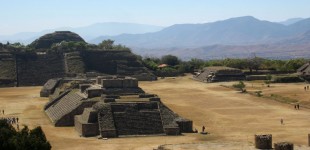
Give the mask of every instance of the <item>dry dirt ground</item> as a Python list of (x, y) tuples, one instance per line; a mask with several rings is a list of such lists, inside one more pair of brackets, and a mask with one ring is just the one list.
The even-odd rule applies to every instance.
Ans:
[[(229, 85), (233, 84), (232, 82), (218, 83), (205, 83), (194, 81), (189, 76), (174, 78), (168, 78), (153, 82), (139, 82), (140, 87), (149, 93), (154, 93), (159, 95), (164, 103), (174, 111), (184, 117), (193, 120), (194, 128), (200, 131), (203, 125), (210, 134), (206, 135), (191, 133), (180, 136), (158, 136), (118, 138), (105, 140), (94, 138), (85, 138), (81, 137), (75, 132), (73, 127), (53, 127), (43, 111), (43, 106), (49, 99), (39, 97), (40, 87), (0, 88), (0, 109), (5, 109), (5, 116), (19, 116), (21, 124), (25, 124), (32, 128), (39, 125), (42, 126), (48, 139), (51, 143), (53, 149), (74, 149), (94, 149), (129, 150), (152, 149), (165, 144), (171, 149), (244, 149), (254, 149), (254, 134), (263, 134), (267, 133), (273, 135), (273, 143), (283, 141), (293, 142), (295, 145), (295, 149), (310, 149), (307, 145), (308, 135), (310, 132), (310, 109), (301, 107), (301, 110), (295, 110), (293, 105), (285, 104), (269, 99), (241, 93), (221, 85)], [(310, 102), (310, 91), (304, 91), (305, 83), (291, 84), (272, 84), (269, 89), (260, 82), (247, 83), (249, 91), (261, 90), (264, 96), (274, 93), (299, 100), (305, 102)], [(279, 124), (282, 117), (284, 120), (284, 125)]]

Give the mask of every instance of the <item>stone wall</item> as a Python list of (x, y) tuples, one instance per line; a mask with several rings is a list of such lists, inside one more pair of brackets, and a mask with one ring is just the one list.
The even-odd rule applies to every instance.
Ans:
[(7, 52), (0, 52), (0, 87), (3, 86), (15, 86), (16, 78), (16, 70), (15, 59), (13, 55)]
[(220, 67), (208, 67), (204, 68), (200, 74), (194, 76), (194, 79), (205, 82), (210, 82), (227, 81), (232, 81), (245, 80), (245, 76), (243, 72), (241, 70), (227, 67), (223, 67), (219, 66)]
[(87, 89), (86, 88), (86, 93), (88, 98), (99, 97), (103, 94), (103, 89), (99, 88), (95, 88), (91, 87)]
[(140, 111), (135, 108), (133, 107), (135, 106), (128, 106), (130, 107), (126, 108), (125, 112), (114, 112), (113, 115), (115, 126), (119, 135), (136, 135), (155, 134), (159, 134), (164, 133), (161, 119), (160, 114), (161, 113), (157, 110)]
[(76, 131), (78, 131), (80, 134), (81, 135), (85, 137), (94, 136), (100, 135), (99, 134), (98, 116), (98, 112), (95, 110), (91, 108), (84, 108), (82, 115), (76, 115), (74, 118), (74, 123)]
[[(0, 52), (0, 78), (2, 82), (0, 84), (6, 84), (11, 80), (10, 85), (18, 84), (16, 85), (24, 86), (43, 85), (48, 80), (52, 78), (73, 77), (87, 75), (86, 72), (93, 72), (94, 74), (109, 75), (133, 76), (140, 80), (154, 80), (157, 78), (138, 61), (135, 55), (127, 51), (104, 51), (86, 50), (81, 52), (59, 53), (55, 53), (47, 52), (45, 53), (25, 52), (12, 53), (8, 52)], [(18, 80), (15, 84), (14, 80)]]
[(81, 115), (76, 115), (74, 119), (74, 123), (75, 129), (81, 136), (88, 137), (95, 136), (99, 135), (99, 127), (98, 123), (91, 123), (83, 122), (81, 118)]
[[(192, 121), (181, 117), (177, 114), (175, 113), (162, 103), (160, 101), (159, 106), (159, 108), (161, 113), (161, 117), (163, 122), (164, 129), (166, 130), (166, 129), (170, 131), (166, 131), (169, 132), (170, 132), (171, 129), (176, 128), (178, 128), (179, 133), (189, 133), (193, 132), (193, 125)], [(176, 129), (175, 131), (177, 131)]]
[(42, 85), (50, 79), (53, 78), (60, 78), (65, 76), (65, 71), (64, 66), (63, 55), (59, 54), (54, 54), (38, 55), (34, 53), (22, 53), (16, 55), (18, 79), (18, 82), (20, 86), (27, 86)]
[(115, 79), (102, 79), (101, 82), (101, 86), (104, 88), (123, 88), (123, 79), (117, 78)]
[(0, 52), (0, 69), (1, 67), (0, 74), (0, 79), (14, 79), (16, 78), (15, 73), (16, 73), (15, 66), (15, 59), (13, 55), (7, 52)]
[(175, 119), (177, 124), (178, 124), (179, 129), (180, 127), (180, 132), (183, 133), (192, 133), (193, 131), (193, 122), (191, 120), (178, 118), (176, 119)]
[(106, 103), (99, 102), (93, 106), (94, 109), (98, 111), (98, 119), (100, 135), (105, 138), (118, 137), (114, 122), (112, 109), (110, 104), (106, 104)]
[[(94, 72), (98, 72), (111, 75), (136, 76), (139, 81), (141, 77), (141, 81), (142, 80), (151, 80), (155, 79), (155, 76), (137, 60), (137, 57), (132, 53), (128, 51), (120, 51), (114, 50), (110, 51), (106, 50), (107, 51), (93, 50), (87, 50), (89, 51), (85, 51), (81, 52), (81, 57), (82, 57), (86, 67), (86, 71), (89, 72), (89, 71)], [(145, 74), (143, 76), (138, 76), (141, 74)]]
[(75, 75), (79, 74), (85, 73), (85, 65), (83, 61), (82, 57), (81, 57), (79, 52), (69, 52), (71, 53), (66, 53), (64, 54), (65, 70), (67, 75), (72, 76), (77, 76)]

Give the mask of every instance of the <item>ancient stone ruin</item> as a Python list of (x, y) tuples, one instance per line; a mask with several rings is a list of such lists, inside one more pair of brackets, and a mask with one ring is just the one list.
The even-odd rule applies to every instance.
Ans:
[(289, 142), (279, 142), (274, 144), (274, 149), (277, 150), (294, 150), (294, 144)]
[(47, 34), (39, 38), (29, 45), (37, 49), (44, 49), (49, 48), (54, 44), (61, 43), (59, 42), (65, 41), (70, 42), (68, 41), (81, 42), (85, 42), (78, 34), (68, 31), (55, 31), (57, 32)]
[(10, 53), (5, 51), (0, 51), (0, 87), (3, 86), (14, 86), (16, 78), (15, 60), (14, 56)]
[(260, 149), (272, 149), (272, 136), (271, 134), (268, 134), (264, 135), (254, 135), (255, 141), (255, 148)]
[(178, 135), (184, 132), (192, 132), (192, 121), (181, 117), (163, 104), (158, 96), (154, 94), (146, 94), (138, 85), (138, 79), (130, 77), (108, 76), (98, 76), (97, 78), (85, 80), (77, 79), (52, 79), (47, 82), (42, 89), (40, 95), (44, 97), (50, 96), (50, 101), (46, 104), (44, 109), (51, 122), (56, 126), (75, 126), (76, 131), (81, 135), (86, 137), (93, 136), (100, 136), (106, 138), (134, 135)]
[(298, 75), (308, 81), (310, 81), (310, 62), (309, 62), (305, 64), (298, 69), (297, 70)]
[(231, 68), (229, 67), (218, 66), (214, 67), (207, 67), (202, 70), (196, 75), (193, 78), (199, 81), (206, 82), (213, 82), (228, 81), (232, 81), (245, 80), (245, 76), (243, 72), (239, 69)]
[(95, 77), (101, 75), (113, 75), (130, 76), (138, 79), (139, 80), (156, 80), (156, 76), (145, 67), (142, 64), (137, 58), (137, 56), (129, 51), (120, 50), (98, 49), (85, 48), (81, 50), (59, 51), (53, 51), (51, 47), (54, 44), (58, 44), (63, 41), (72, 42), (81, 42), (86, 44), (84, 40), (78, 35), (72, 32), (66, 31), (59, 31), (45, 35), (36, 40), (28, 46), (35, 48), (29, 52), (28, 50), (12, 51), (0, 48), (0, 86), (26, 86), (43, 85), (48, 80), (52, 78), (79, 77)]

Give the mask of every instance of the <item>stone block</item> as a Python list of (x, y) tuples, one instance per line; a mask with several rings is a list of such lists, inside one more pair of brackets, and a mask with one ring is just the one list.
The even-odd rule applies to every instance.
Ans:
[(102, 79), (112, 79), (116, 77), (112, 76), (97, 76), (96, 80), (96, 84), (97, 84), (101, 85), (102, 83)]
[(123, 79), (102, 79), (101, 82), (102, 87), (105, 88), (123, 88)]
[(192, 127), (193, 122), (191, 120), (183, 119), (181, 120), (177, 120), (176, 122), (178, 125), (180, 129), (180, 132), (183, 133), (192, 133), (193, 131), (193, 125)]
[(113, 138), (118, 137), (116, 130), (104, 130), (102, 131), (101, 132), (101, 136), (104, 138)]
[(177, 127), (165, 127), (164, 130), (165, 134), (168, 135), (180, 135), (180, 129)]
[(91, 123), (83, 122), (81, 118), (81, 115), (76, 115), (74, 118), (74, 122), (76, 131), (82, 136), (86, 137), (95, 136), (99, 135), (99, 130), (98, 123)]
[(260, 149), (272, 149), (272, 136), (271, 134), (268, 134), (264, 135), (254, 135), (255, 139), (255, 148)]
[(138, 80), (134, 78), (125, 78), (123, 81), (123, 88), (137, 88), (138, 86)]
[(100, 97), (103, 92), (103, 90), (99, 88), (97, 89), (86, 89), (86, 91), (88, 98), (99, 97)]
[(294, 150), (294, 144), (289, 142), (279, 142), (274, 144), (274, 149), (277, 150)]
[(91, 86), (90, 84), (80, 84), (79, 87), (81, 93), (85, 92), (85, 90)]

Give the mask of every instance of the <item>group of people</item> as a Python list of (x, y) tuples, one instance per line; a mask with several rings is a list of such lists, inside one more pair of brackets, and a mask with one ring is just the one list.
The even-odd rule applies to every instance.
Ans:
[(295, 104), (294, 107), (297, 111), (298, 110), (300, 109), (300, 105), (299, 104)]
[[(206, 132), (205, 131), (205, 126), (202, 126), (202, 132), (199, 133), (204, 134), (208, 133)], [(198, 130), (195, 128), (196, 129), (192, 132), (197, 133), (198, 133)]]
[(19, 118), (17, 117), (1, 117), (1, 120), (5, 120), (8, 122), (6, 123), (13, 124), (18, 124)]
[(0, 120), (4, 120), (9, 124), (14, 125), (12, 124), (16, 124), (16, 127), (18, 131), (19, 129), (19, 118), (18, 117), (6, 116), (5, 117), (4, 111), (4, 109), (3, 109), (1, 110), (0, 111), (0, 116), (2, 114), (4, 117), (0, 117)]

